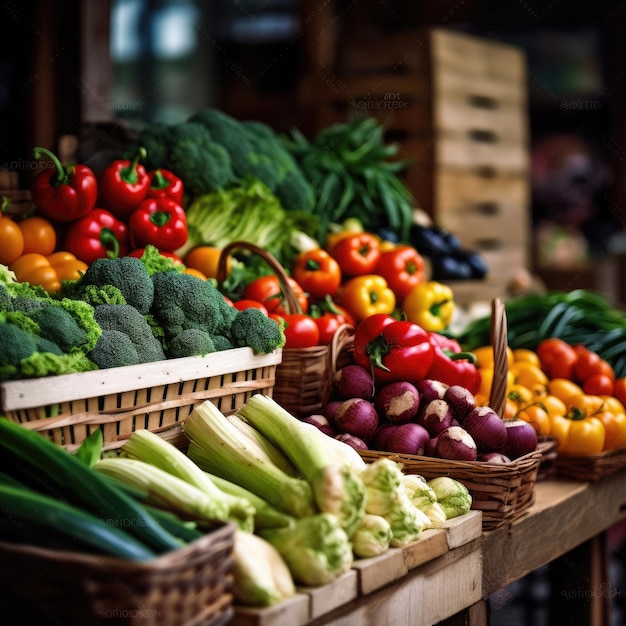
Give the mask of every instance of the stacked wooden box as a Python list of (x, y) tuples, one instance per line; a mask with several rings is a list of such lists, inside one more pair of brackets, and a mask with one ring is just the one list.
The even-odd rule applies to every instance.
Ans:
[(528, 120), (526, 101), (527, 71), (523, 52), (510, 45), (446, 29), (430, 29), (356, 44), (345, 48), (332, 69), (321, 65), (303, 80), (301, 102), (316, 129), (362, 114), (374, 116), (385, 125), (387, 140), (399, 142), (401, 157), (414, 161), (405, 173), (405, 180), (420, 205), (438, 226), (454, 232), (465, 246), (480, 252), (489, 265), (488, 298), (500, 295), (517, 268), (529, 266), (530, 222)]

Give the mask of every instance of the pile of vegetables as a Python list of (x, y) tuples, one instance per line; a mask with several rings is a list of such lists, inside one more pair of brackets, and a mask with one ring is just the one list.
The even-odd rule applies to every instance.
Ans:
[(0, 359), (0, 380), (37, 377), (139, 364), (173, 358), (202, 355), (238, 347), (250, 347), (256, 353), (268, 353), (284, 346), (285, 336), (281, 326), (254, 309), (237, 311), (211, 282), (183, 272), (177, 264), (163, 256), (152, 246), (148, 246), (141, 257), (100, 258), (93, 262), (79, 279), (63, 283), (60, 292), (50, 294), (41, 287), (16, 281), (13, 273), (4, 266), (0, 282), (0, 334), (4, 346)]
[(351, 567), (354, 559), (380, 555), (392, 546), (404, 546), (418, 539), (423, 529), (442, 526), (446, 520), (469, 510), (468, 491), (448, 480), (427, 482), (421, 478), (404, 476), (399, 465), (387, 459), (367, 465), (352, 447), (337, 441), (329, 447), (326, 435), (289, 414), (268, 396), (255, 394), (234, 415), (224, 416), (210, 400), (197, 405), (183, 428), (190, 442), (187, 453), (148, 430), (135, 430), (119, 451), (102, 454), (102, 432), (96, 429), (73, 454), (20, 425), (0, 418), (0, 488), (5, 505), (0, 512), (0, 539), (78, 552), (103, 553), (134, 560), (146, 560), (199, 538), (220, 523), (234, 524), (234, 593), (239, 604), (269, 606), (295, 594), (295, 585), (319, 586), (331, 582)]

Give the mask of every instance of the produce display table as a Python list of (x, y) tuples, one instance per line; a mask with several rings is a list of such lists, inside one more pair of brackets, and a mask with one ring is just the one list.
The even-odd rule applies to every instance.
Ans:
[(478, 512), (450, 521), (450, 529), (425, 531), (423, 538), (408, 550), (393, 550), (381, 557), (364, 561), (333, 584), (314, 590), (303, 590), (289, 602), (265, 610), (237, 609), (231, 626), (323, 626), (379, 626), (383, 624), (414, 624), (418, 626), (446, 625), (485, 626), (489, 621), (486, 597), (548, 563), (552, 563), (587, 544), (591, 547), (588, 563), (578, 555), (568, 565), (578, 577), (581, 586), (570, 586), (566, 595), (560, 590), (554, 600), (568, 606), (568, 611), (578, 611), (579, 622), (592, 626), (608, 626), (608, 593), (594, 593), (590, 601), (589, 591), (605, 589), (607, 585), (603, 533), (626, 516), (626, 472), (622, 471), (596, 482), (588, 483), (552, 479), (538, 482), (535, 487), (536, 500), (525, 515), (511, 524), (483, 533), (476, 523), (480, 516)]

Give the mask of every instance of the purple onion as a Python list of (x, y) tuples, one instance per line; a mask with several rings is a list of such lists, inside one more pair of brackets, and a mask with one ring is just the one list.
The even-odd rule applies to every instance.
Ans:
[(332, 399), (325, 405), (321, 408), (320, 413), (328, 420), (330, 424), (334, 424), (336, 410), (342, 404), (343, 400), (336, 399)]
[(383, 418), (394, 424), (401, 424), (409, 422), (415, 418), (420, 406), (420, 396), (416, 386), (409, 382), (405, 381), (396, 381), (388, 384), (380, 388), (376, 393), (374, 399), (374, 403), (379, 414)]
[(493, 452), (489, 452), (478, 455), (477, 460), (483, 462), (495, 463), (506, 464), (513, 462), (509, 457), (499, 452)]
[(449, 387), (443, 382), (431, 379), (424, 379), (415, 383), (421, 397), (422, 406), (430, 402), (435, 399), (443, 399), (446, 389)]
[(477, 457), (477, 446), (470, 434), (462, 427), (452, 426), (441, 432), (438, 437), (437, 444), (437, 453), (439, 457), (452, 460), (475, 461)]
[(476, 398), (469, 390), (461, 385), (451, 385), (445, 392), (443, 398), (448, 404), (452, 410), (456, 419), (462, 424), (464, 418), (474, 409), (476, 408)]
[(333, 437), (337, 434), (335, 429), (329, 421), (324, 415), (318, 414), (311, 415), (300, 418), (303, 422), (311, 424), (315, 426), (321, 431), (330, 436)]
[(500, 417), (494, 410), (487, 406), (481, 406), (474, 409), (466, 416), (462, 423), (463, 428), (471, 435), (480, 451), (483, 452), (493, 451), (502, 452), (504, 446), (507, 440), (507, 432), (504, 421)]
[(355, 436), (348, 433), (339, 433), (334, 438), (338, 440), (349, 445), (356, 450), (367, 450), (368, 448), (367, 444), (360, 438)]
[(343, 399), (358, 398), (369, 400), (374, 396), (374, 381), (369, 371), (365, 368), (356, 364), (351, 364), (343, 367), (336, 372), (334, 378), (334, 394)]
[(344, 401), (338, 408), (335, 414), (335, 427), (339, 431), (351, 434), (358, 437), (366, 442), (370, 441), (378, 429), (379, 423), (378, 413), (373, 403), (363, 398), (351, 398)]
[(427, 430), (418, 424), (410, 421), (409, 423), (397, 425), (390, 425), (388, 431), (385, 436), (385, 451), (402, 454), (423, 455), (430, 440), (430, 437)]
[(425, 406), (419, 416), (418, 423), (424, 427), (428, 431), (430, 436), (433, 437), (437, 435), (447, 428), (452, 425), (452, 421), (454, 416), (447, 402), (442, 399), (434, 399)]
[(507, 457), (514, 460), (537, 449), (538, 441), (537, 433), (531, 424), (520, 419), (508, 420), (504, 422), (507, 434), (507, 439), (502, 451)]

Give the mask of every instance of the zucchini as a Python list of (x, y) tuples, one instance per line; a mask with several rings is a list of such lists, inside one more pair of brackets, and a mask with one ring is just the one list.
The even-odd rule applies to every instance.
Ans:
[(128, 529), (129, 533), (159, 553), (180, 548), (181, 542), (159, 525), (146, 509), (65, 450), (43, 436), (5, 418), (0, 418), (0, 469), (39, 493), (64, 501), (113, 524), (118, 524)]
[(13, 542), (19, 537), (25, 543), (39, 545), (44, 541), (46, 547), (107, 555), (134, 561), (146, 561), (156, 556), (152, 550), (125, 532), (76, 507), (67, 504), (52, 497), (46, 496), (31, 490), (0, 483), (0, 534)]

